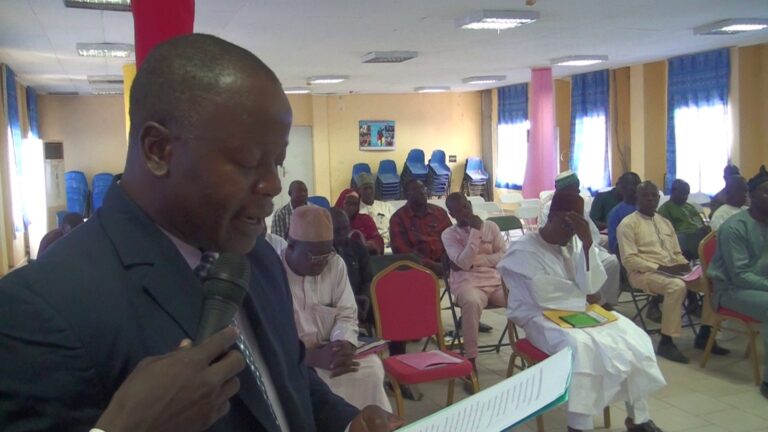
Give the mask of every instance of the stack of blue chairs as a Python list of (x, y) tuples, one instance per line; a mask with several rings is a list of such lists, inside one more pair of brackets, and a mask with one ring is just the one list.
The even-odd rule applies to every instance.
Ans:
[(462, 183), (462, 190), (466, 196), (482, 196), (487, 200), (489, 199), (488, 190), (488, 185), (489, 175), (485, 169), (482, 159), (475, 157), (469, 157), (466, 162), (464, 177)]
[(397, 168), (395, 162), (392, 160), (382, 160), (379, 164), (376, 180), (375, 191), (377, 200), (399, 200), (401, 197), (401, 192), (400, 177), (397, 173)]
[(445, 152), (441, 150), (434, 150), (430, 158), (428, 165), (429, 172), (427, 178), (427, 187), (431, 196), (438, 196), (436, 197), (446, 196), (450, 193), (451, 169), (446, 163)]
[(419, 149), (414, 149), (409, 151), (401, 174), (401, 183), (404, 185), (413, 178), (420, 180), (426, 187), (427, 183), (428, 168), (425, 162), (425, 156), (423, 151)]
[(88, 196), (89, 192), (88, 187), (88, 182), (84, 173), (80, 171), (70, 171), (65, 173), (65, 186), (67, 206), (67, 211), (78, 213), (85, 217), (87, 216), (88, 206)]
[(352, 174), (350, 185), (351, 188), (356, 188), (357, 186), (356, 180), (358, 175), (364, 172), (370, 174), (371, 172), (370, 166), (366, 163), (358, 163), (353, 165)]
[(92, 181), (91, 212), (94, 212), (101, 207), (102, 204), (107, 191), (113, 182), (114, 176), (109, 173), (101, 173), (94, 175)]

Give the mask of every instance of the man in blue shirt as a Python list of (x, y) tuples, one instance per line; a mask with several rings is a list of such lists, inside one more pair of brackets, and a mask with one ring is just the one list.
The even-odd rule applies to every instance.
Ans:
[(617, 182), (617, 186), (623, 197), (623, 201), (614, 207), (608, 215), (608, 241), (609, 251), (614, 254), (618, 254), (617, 229), (619, 224), (625, 217), (636, 211), (636, 199), (637, 187), (641, 182), (639, 175), (633, 172), (626, 172), (620, 176)]

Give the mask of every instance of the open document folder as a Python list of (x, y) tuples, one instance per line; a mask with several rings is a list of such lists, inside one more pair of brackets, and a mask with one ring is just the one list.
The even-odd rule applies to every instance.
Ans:
[(530, 367), (495, 385), (398, 430), (408, 432), (493, 432), (506, 431), (567, 401), (571, 378), (573, 357), (571, 348), (566, 348), (542, 362)]

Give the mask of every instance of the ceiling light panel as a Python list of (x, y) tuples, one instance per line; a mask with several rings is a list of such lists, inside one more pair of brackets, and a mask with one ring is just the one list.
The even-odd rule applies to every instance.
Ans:
[(343, 75), (320, 75), (318, 76), (312, 76), (307, 79), (307, 83), (311, 85), (314, 84), (333, 84), (342, 82), (348, 79), (350, 77)]
[(471, 13), (455, 20), (456, 27), (465, 29), (484, 30), (503, 30), (513, 28), (532, 23), (539, 19), (539, 13), (535, 11), (486, 10)]
[(768, 28), (768, 19), (729, 19), (707, 24), (694, 28), (694, 34), (701, 35), (727, 35), (741, 33), (751, 31), (758, 31)]
[(551, 60), (551, 65), (560, 66), (586, 66), (604, 62), (608, 60), (608, 56), (604, 55), (572, 55), (574, 56), (569, 56), (557, 58)]
[(310, 89), (306, 87), (288, 87), (284, 88), (284, 93), (289, 94), (306, 94), (310, 93)]
[(365, 54), (362, 58), (362, 63), (401, 63), (417, 57), (418, 53), (414, 51), (375, 51)]
[(123, 76), (119, 75), (88, 75), (87, 79), (90, 85), (123, 85), (124, 83)]
[(94, 88), (92, 89), (92, 93), (96, 95), (122, 95), (123, 91), (122, 87), (106, 87), (102, 88)]
[(417, 87), (413, 89), (418, 93), (439, 93), (448, 92), (451, 88), (447, 86), (420, 86), (422, 87)]
[(132, 44), (113, 43), (77, 43), (76, 48), (78, 55), (86, 57), (104, 57), (127, 58), (133, 55), (134, 47)]
[(494, 83), (506, 80), (506, 75), (491, 75), (489, 76), (475, 76), (463, 78), (462, 81), (465, 84), (487, 84)]
[(131, 0), (64, 0), (65, 6), (69, 8), (77, 8), (112, 11), (129, 12), (131, 11)]

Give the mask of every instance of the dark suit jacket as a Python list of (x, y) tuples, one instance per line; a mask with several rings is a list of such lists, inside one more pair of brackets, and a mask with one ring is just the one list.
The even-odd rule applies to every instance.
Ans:
[[(55, 244), (36, 262), (11, 273), (0, 281), (0, 430), (7, 432), (24, 431), (86, 431), (95, 424), (113, 394), (142, 358), (174, 351), (182, 338), (194, 338), (202, 306), (202, 286), (172, 242), (126, 194), (119, 185), (112, 185), (102, 208), (94, 217)], [(282, 265), (269, 245), (262, 237), (248, 256), (253, 268), (249, 294), (243, 306), (271, 374), (292, 431), (342, 431), (357, 413), (356, 409), (333, 394), (314, 372), (303, 365), (304, 350), (296, 333), (290, 293)], [(241, 390), (232, 400), (230, 413), (209, 429), (216, 432), (274, 430), (266, 403), (258, 389), (249, 384), (250, 373), (247, 368), (241, 374)]]

